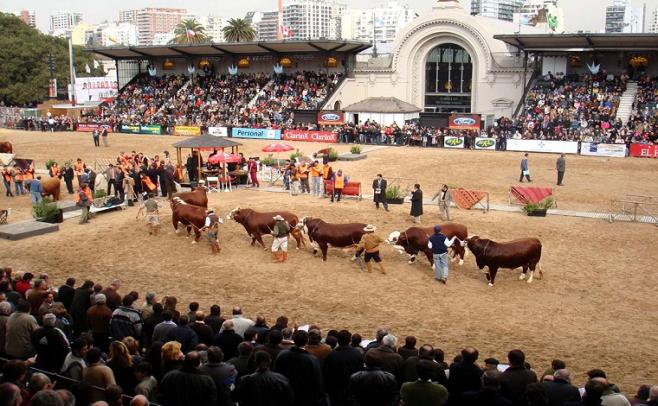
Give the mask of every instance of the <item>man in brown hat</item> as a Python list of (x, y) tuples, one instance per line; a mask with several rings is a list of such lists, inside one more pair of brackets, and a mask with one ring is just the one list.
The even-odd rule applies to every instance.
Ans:
[[(281, 215), (277, 215), (272, 218), (275, 220), (275, 224), (272, 230), (273, 239), (272, 250), (274, 258), (274, 262), (285, 262), (288, 257), (288, 235), (290, 231), (290, 226)], [(279, 249), (281, 250), (281, 254), (279, 254)]]
[(362, 230), (365, 232), (358, 244), (357, 249), (357, 257), (363, 251), (365, 251), (364, 258), (368, 273), (372, 272), (372, 266), (370, 261), (373, 260), (377, 263), (382, 274), (386, 274), (379, 252), (379, 246), (384, 240), (373, 232), (376, 232), (376, 227), (369, 224)]

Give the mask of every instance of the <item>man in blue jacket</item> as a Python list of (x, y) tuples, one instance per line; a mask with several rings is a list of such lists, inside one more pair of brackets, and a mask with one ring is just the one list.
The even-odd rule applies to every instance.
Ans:
[(448, 248), (455, 242), (456, 236), (449, 240), (445, 235), (441, 233), (441, 227), (437, 224), (434, 228), (434, 234), (429, 238), (428, 247), (432, 250), (434, 262), (435, 274), (435, 279), (441, 283), (446, 284), (449, 270), (448, 267)]

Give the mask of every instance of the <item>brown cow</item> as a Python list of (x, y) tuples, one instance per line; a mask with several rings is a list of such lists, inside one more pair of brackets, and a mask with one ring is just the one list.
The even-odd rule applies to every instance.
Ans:
[(289, 225), (291, 230), (290, 232), (296, 240), (298, 249), (303, 245), (305, 245), (301, 231), (297, 227), (299, 221), (297, 216), (289, 212), (284, 211), (272, 212), (258, 212), (252, 209), (238, 207), (234, 209), (227, 215), (227, 219), (233, 219), (238, 223), (242, 224), (249, 235), (252, 239), (251, 245), (253, 246), (257, 240), (266, 250), (267, 248), (262, 240), (262, 236), (271, 234), (275, 223), (273, 217), (277, 215), (281, 215)]
[(13, 145), (11, 144), (12, 143), (7, 141), (5, 142), (0, 142), (0, 153), (13, 153)]
[(172, 210), (172, 223), (177, 234), (178, 232), (178, 225), (179, 223), (187, 227), (187, 236), (189, 239), (191, 229), (194, 228), (195, 236), (193, 243), (195, 243), (199, 241), (201, 234), (200, 230), (205, 226), (205, 222), (207, 215), (207, 210), (202, 207), (189, 204), (177, 197), (174, 197), (170, 203)]
[[(59, 178), (50, 178), (44, 179), (40, 179), (42, 190), (42, 196), (52, 196), (53, 201), (60, 201), (60, 190), (61, 182)], [(26, 180), (25, 183), (27, 190), (30, 191), (31, 185), (32, 180)]]
[(204, 186), (200, 186), (195, 188), (190, 192), (179, 192), (172, 195), (172, 199), (177, 197), (188, 204), (208, 208), (207, 188)]
[[(388, 236), (387, 242), (391, 243), (407, 252), (410, 255), (409, 264), (414, 264), (418, 252), (424, 252), (432, 268), (434, 265), (432, 251), (428, 247), (428, 242), (429, 238), (434, 232), (434, 227), (412, 227), (403, 232), (395, 231)], [(462, 242), (466, 241), (468, 234), (467, 227), (461, 224), (455, 223), (445, 223), (440, 224), (442, 233), (449, 239), (456, 236)], [(464, 247), (458, 241), (451, 246), (452, 256), (451, 262), (459, 259), (459, 265), (463, 265), (464, 256), (467, 254)]]
[(365, 233), (363, 229), (368, 225), (361, 223), (333, 224), (324, 221), (318, 218), (303, 217), (299, 227), (303, 229), (308, 236), (313, 246), (313, 254), (316, 255), (318, 246), (322, 252), (322, 259), (326, 262), (328, 246), (338, 247), (343, 248), (357, 245)]
[(482, 270), (487, 265), (488, 271), (486, 274), (489, 286), (493, 286), (498, 269), (501, 268), (514, 269), (520, 267), (522, 268), (522, 273), (518, 279), (525, 280), (527, 270), (530, 269), (530, 274), (527, 282), (532, 283), (535, 268), (538, 267), (539, 271), (539, 278), (543, 277), (543, 271), (539, 263), (541, 257), (542, 243), (536, 238), (525, 238), (503, 243), (498, 243), (488, 239), (484, 239), (474, 236), (467, 240), (468, 247), (475, 256), (478, 268)]

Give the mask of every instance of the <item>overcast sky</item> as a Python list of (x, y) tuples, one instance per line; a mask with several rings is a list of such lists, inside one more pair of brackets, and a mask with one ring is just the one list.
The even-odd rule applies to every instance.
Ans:
[[(276, 0), (243, 0), (239, 1), (219, 0), (188, 0), (184, 1), (166, 0), (112, 0), (103, 2), (90, 0), (1, 0), (0, 9), (7, 12), (23, 9), (32, 9), (36, 10), (38, 28), (46, 32), (49, 28), (49, 15), (56, 10), (78, 11), (83, 13), (84, 20), (92, 24), (99, 23), (105, 20), (117, 20), (119, 10), (146, 7), (176, 7), (187, 8), (189, 12), (199, 15), (216, 15), (230, 17), (242, 17), (247, 11), (254, 10), (266, 11), (276, 9)], [(611, 4), (614, 0), (559, 0), (559, 5), (564, 8), (566, 30), (571, 31), (583, 30), (598, 31), (603, 28), (605, 19), (605, 6)], [(397, 0), (403, 4), (408, 4), (420, 14), (429, 11), (436, 0)], [(342, 0), (352, 8), (371, 7), (375, 4), (385, 4), (387, 1), (359, 0)], [(656, 9), (658, 0), (632, 0), (633, 6), (639, 6), (646, 2), (649, 13)], [(467, 8), (471, 0), (460, 0)]]

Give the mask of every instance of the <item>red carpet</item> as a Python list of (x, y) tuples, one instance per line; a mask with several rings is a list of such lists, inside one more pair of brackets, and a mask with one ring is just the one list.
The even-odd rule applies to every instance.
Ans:
[(532, 203), (536, 204), (548, 197), (553, 195), (553, 189), (546, 187), (539, 187), (511, 186), (510, 189), (511, 194), (520, 202), (524, 204)]

